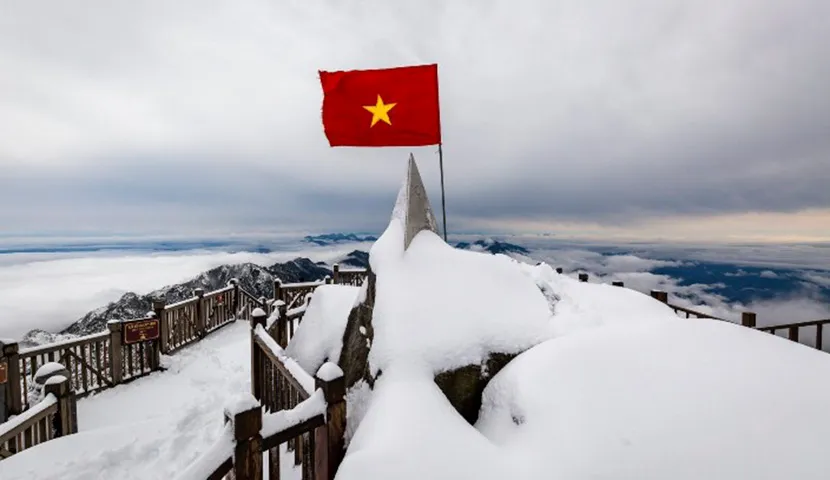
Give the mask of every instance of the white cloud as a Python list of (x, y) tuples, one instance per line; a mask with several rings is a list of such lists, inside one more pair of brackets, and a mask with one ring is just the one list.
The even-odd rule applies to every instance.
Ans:
[(20, 254), (0, 255), (0, 337), (18, 338), (32, 329), (39, 328), (48, 331), (60, 331), (88, 312), (115, 300), (128, 291), (144, 294), (167, 285), (183, 282), (204, 271), (220, 265), (250, 262), (265, 266), (304, 256), (316, 261), (332, 261), (357, 247), (365, 248), (365, 244), (307, 249), (267, 254), (199, 251), (170, 253), (136, 254), (113, 253), (93, 254)]

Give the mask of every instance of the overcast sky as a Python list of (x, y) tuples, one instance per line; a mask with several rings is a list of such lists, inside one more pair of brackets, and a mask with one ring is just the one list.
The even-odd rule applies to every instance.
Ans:
[(830, 240), (830, 4), (825, 0), (642, 0), (616, 1), (488, 0), (466, 1), (314, 0), (46, 1), (0, 0), (0, 236), (42, 233), (199, 234), (272, 230), (375, 230), (385, 226), (411, 150), (415, 153), (436, 209), (440, 209), (436, 148), (353, 149), (328, 147), (321, 126), (318, 70), (358, 69), (438, 62), (439, 68), (449, 224), (450, 231), (540, 231), (575, 237), (777, 241)]

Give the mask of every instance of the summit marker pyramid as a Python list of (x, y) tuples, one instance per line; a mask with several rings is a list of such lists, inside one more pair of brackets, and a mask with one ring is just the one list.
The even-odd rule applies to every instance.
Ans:
[(398, 195), (393, 215), (403, 221), (405, 234), (404, 241), (404, 249), (408, 248), (411, 242), (418, 233), (423, 230), (428, 230), (438, 234), (436, 220), (433, 212), (413, 154), (410, 153), (406, 177)]

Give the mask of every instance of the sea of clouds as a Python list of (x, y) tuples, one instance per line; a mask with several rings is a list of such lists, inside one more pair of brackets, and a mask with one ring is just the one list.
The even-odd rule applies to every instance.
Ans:
[[(619, 246), (615, 249), (588, 244), (552, 244), (541, 240), (514, 238), (509, 240), (532, 248), (531, 262), (543, 261), (568, 272), (583, 270), (591, 272), (591, 281), (607, 283), (620, 279), (628, 287), (643, 292), (658, 289), (670, 291), (672, 302), (730, 320), (739, 320), (741, 311), (757, 312), (759, 326), (830, 317), (830, 306), (816, 292), (817, 286), (830, 286), (830, 248), (818, 247), (769, 246), (727, 247), (710, 246), (676, 247), (653, 245)], [(336, 246), (318, 247), (296, 243), (292, 248), (273, 253), (229, 252), (202, 249), (176, 252), (118, 251), (83, 253), (14, 253), (0, 255), (0, 338), (18, 338), (35, 328), (56, 332), (66, 327), (88, 312), (118, 299), (126, 292), (147, 293), (167, 285), (183, 282), (216, 266), (249, 262), (265, 266), (305, 256), (315, 261), (332, 262), (355, 249), (368, 250), (369, 244), (344, 244)], [(796, 294), (741, 304), (716, 293), (713, 284), (683, 285), (678, 278), (652, 272), (656, 268), (676, 266), (695, 261), (709, 261), (777, 268), (811, 268), (802, 274), (803, 286)], [(764, 270), (759, 275), (769, 277), (777, 274), (771, 270)], [(747, 274), (738, 269), (732, 275)]]

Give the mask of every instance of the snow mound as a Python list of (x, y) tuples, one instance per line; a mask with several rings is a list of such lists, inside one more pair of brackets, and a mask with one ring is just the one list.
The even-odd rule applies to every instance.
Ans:
[(770, 335), (724, 322), (678, 319), (674, 321), (651, 321), (601, 328), (544, 342), (519, 356), (492, 379), (486, 389), (477, 428), (502, 450), (523, 457), (529, 478), (608, 479), (786, 479), (817, 479), (830, 477), (830, 468), (822, 460), (830, 428), (827, 406), (830, 402), (830, 385), (817, 379), (830, 377), (830, 358), (826, 354)]
[(377, 275), (376, 298), (372, 320), (374, 339), (369, 359), (373, 373), (385, 369), (395, 362), (422, 366), (426, 372), (435, 373), (481, 362), (492, 352), (517, 353), (547, 339), (551, 334), (551, 312), (544, 297), (530, 277), (523, 274), (517, 262), (509, 258), (459, 250), (448, 245), (436, 234), (427, 230), (419, 232), (404, 253), (403, 246), (403, 226), (398, 218), (393, 218), (389, 226), (370, 251), (370, 262)]
[(327, 361), (338, 362), (342, 348), (343, 334), (346, 326), (349, 314), (360, 292), (360, 287), (339, 285), (320, 285), (315, 289), (312, 299), (294, 336), (286, 349), (286, 354), (295, 360), (307, 372), (315, 372)]

